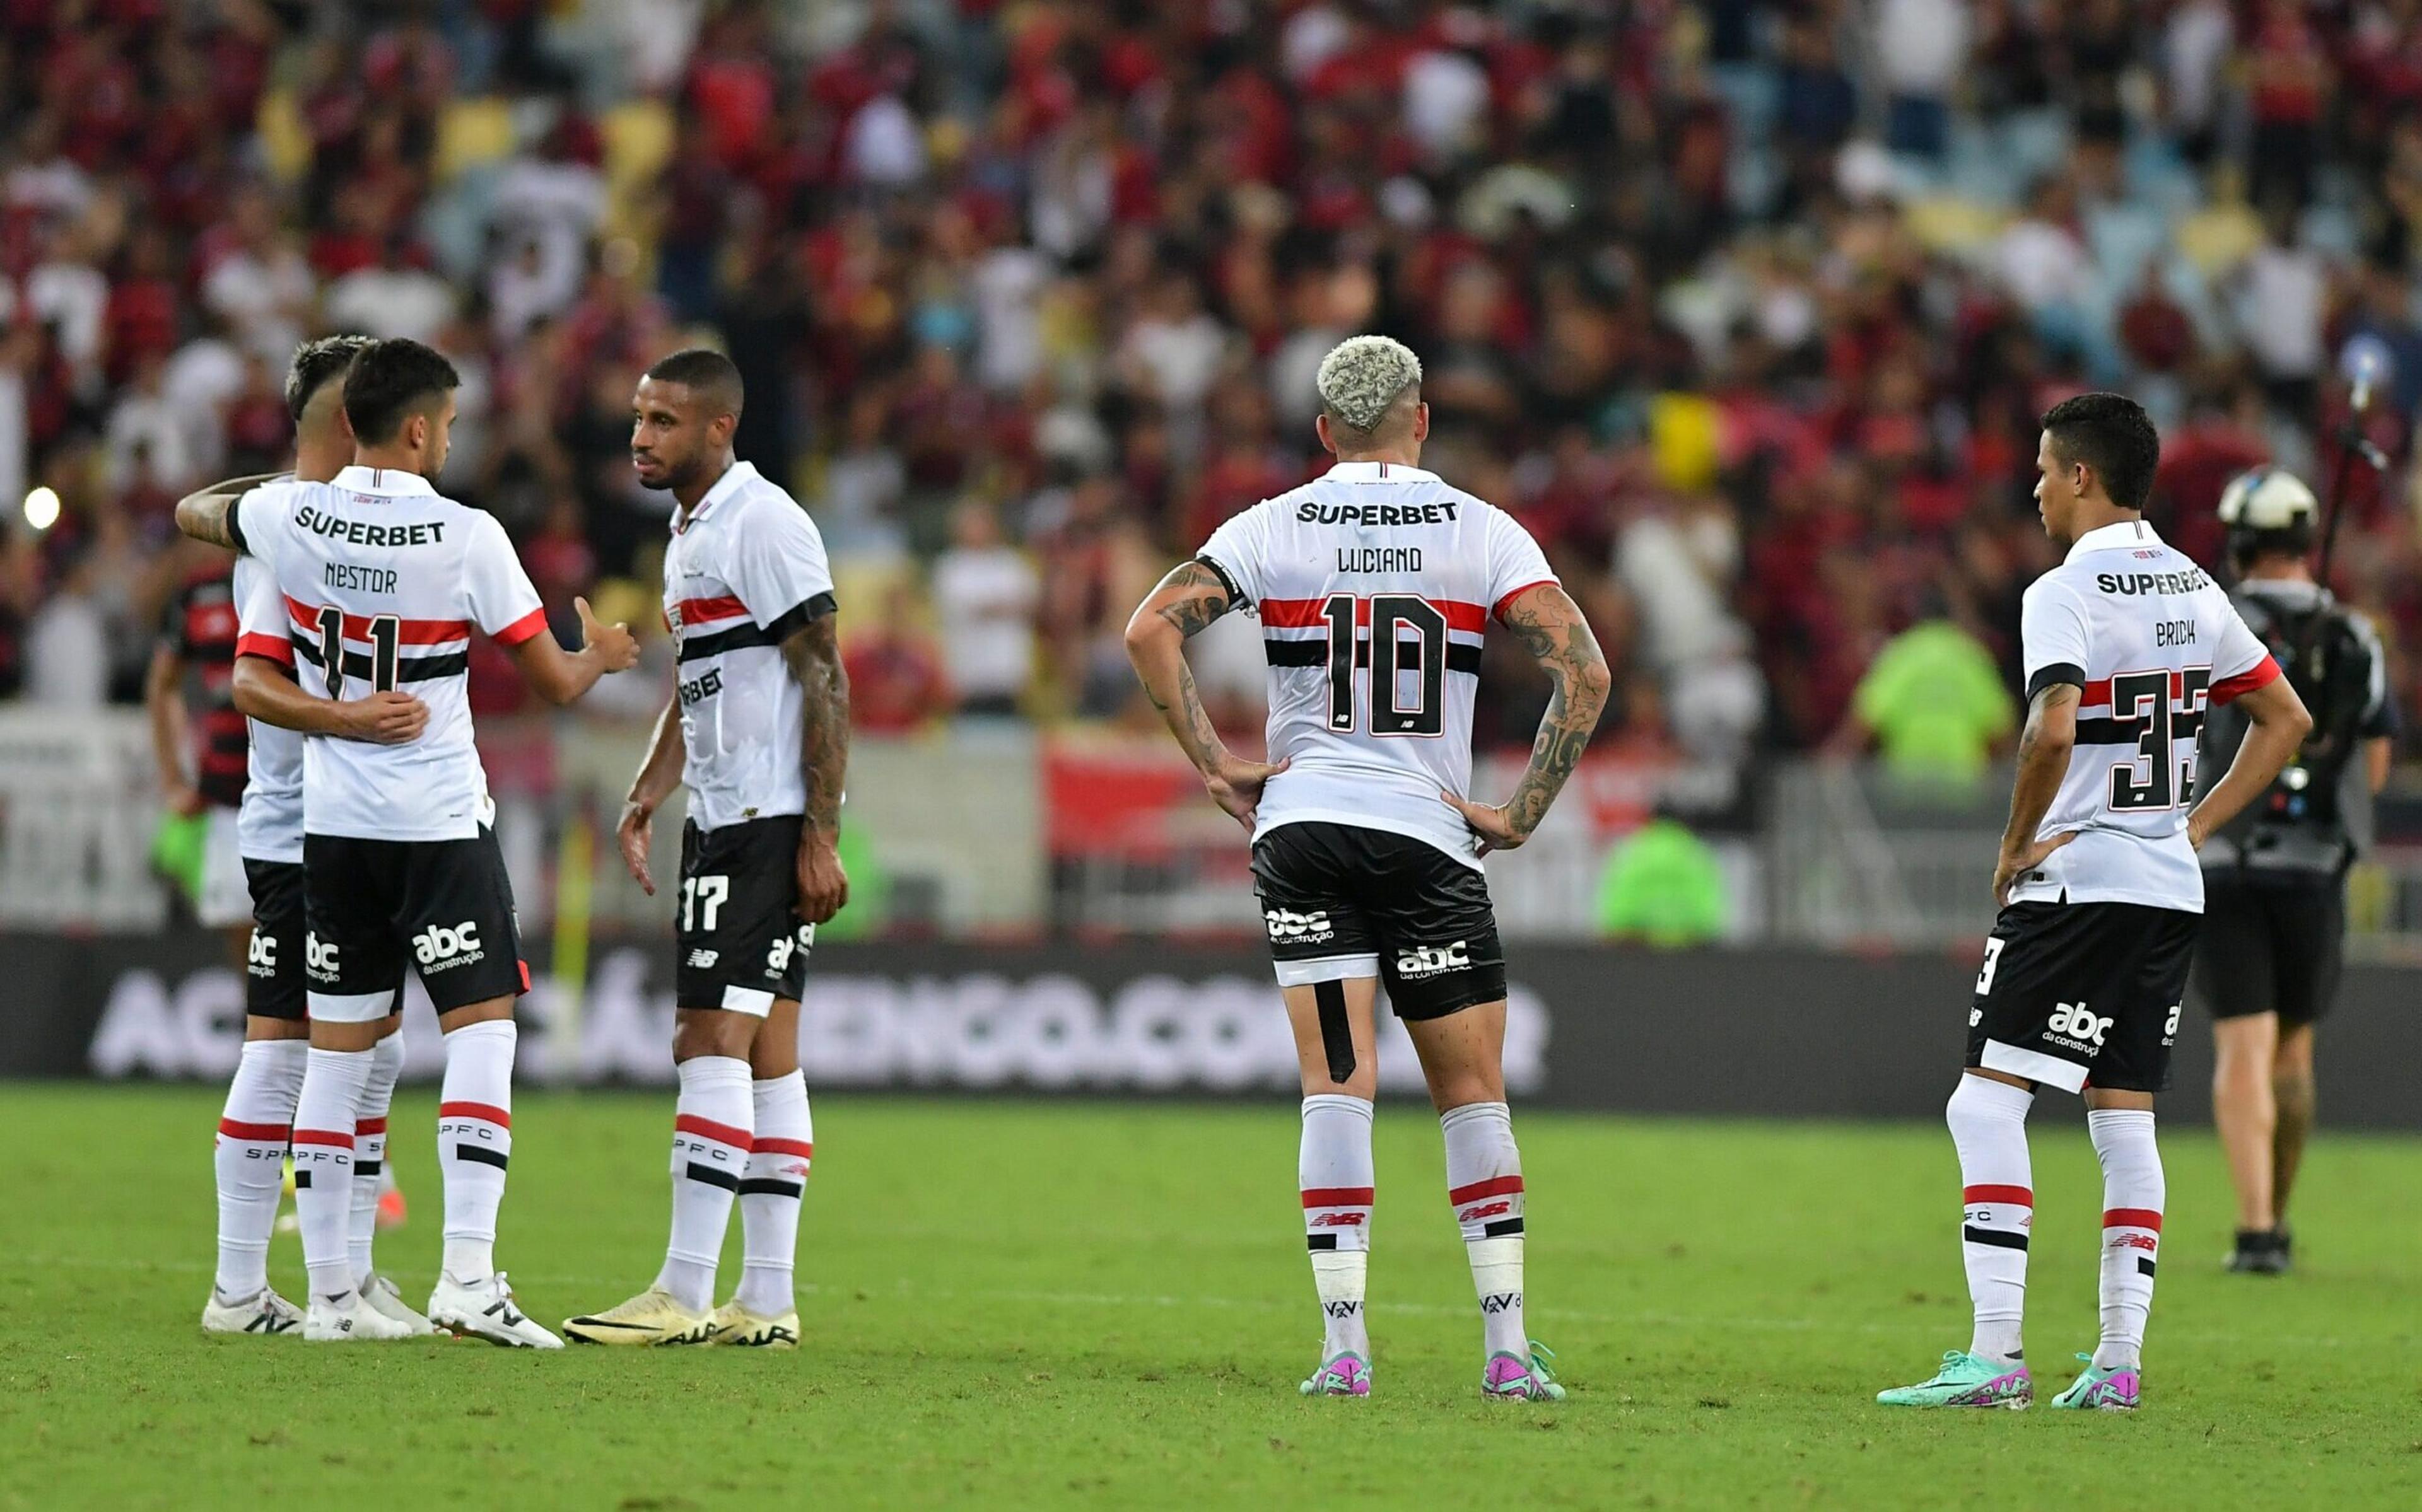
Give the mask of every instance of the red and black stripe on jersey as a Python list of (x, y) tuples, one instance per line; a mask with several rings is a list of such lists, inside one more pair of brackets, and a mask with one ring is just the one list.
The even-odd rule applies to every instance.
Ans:
[(292, 655), (325, 672), (327, 644), (332, 631), (337, 631), (342, 648), (336, 695), (344, 696), (348, 686), (355, 696), (382, 685), (382, 661), (392, 659), (393, 670), (385, 686), (462, 676), (467, 671), (471, 622), (464, 619), (416, 619), (394, 616), (363, 616), (344, 614), (331, 607), (316, 607), (287, 598)]
[(188, 677), (201, 691), (197, 706), (189, 706), (189, 720), (197, 746), (197, 790), (212, 805), (232, 807), (240, 803), (247, 777), (248, 726), (232, 703), (232, 677), (240, 629), (230, 568), (216, 568), (189, 578), (171, 600), (163, 617), (162, 645), (181, 662)]
[[(1271, 666), (1320, 666), (1329, 660), (1331, 628), (1327, 601), (1314, 599), (1269, 599), (1260, 603), (1266, 662)], [(1444, 600), (1420, 600), (1441, 617), (1448, 636), (1443, 665), (1449, 671), (1478, 675), (1482, 662), (1482, 642), (1490, 611), (1481, 604)], [(1352, 598), (1356, 627), (1354, 666), (1367, 669), (1371, 660), (1370, 630), (1374, 597)], [(1400, 639), (1399, 666), (1417, 666), (1422, 652), (1417, 641)], [(1315, 631), (1323, 633), (1308, 636), (1267, 633), (1272, 631)], [(1399, 621), (1400, 638), (1407, 628)]]
[(681, 600), (671, 620), (679, 637), (678, 661), (685, 662), (751, 647), (778, 647), (790, 635), (815, 619), (836, 612), (837, 600), (832, 592), (818, 593), (795, 605), (764, 627), (758, 627), (738, 597), (727, 595)]

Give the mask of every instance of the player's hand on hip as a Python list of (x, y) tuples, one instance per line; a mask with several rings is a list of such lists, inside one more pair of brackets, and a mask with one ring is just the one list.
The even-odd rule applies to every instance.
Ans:
[(425, 728), (429, 715), (427, 704), (413, 695), (394, 691), (380, 691), (343, 704), (351, 726), (349, 738), (362, 741), (385, 745), (398, 745), (417, 740)]
[(1287, 770), (1290, 760), (1271, 764), (1223, 754), (1204, 778), (1206, 789), (1217, 804), (1250, 831), (1254, 825), (1258, 804), (1267, 779)]
[(1530, 832), (1517, 829), (1504, 805), (1481, 804), (1441, 789), (1439, 798), (1459, 814), (1476, 837), (1478, 853), (1485, 855), (1492, 850), (1508, 850), (1519, 848), (1530, 836)]
[(848, 902), (849, 887), (847, 873), (838, 854), (836, 837), (810, 827), (803, 834), (797, 855), (798, 899), (795, 912), (802, 920), (812, 925), (822, 925), (836, 916)]
[(582, 630), (584, 648), (594, 648), (601, 657), (607, 672), (619, 672), (634, 666), (638, 659), (638, 647), (636, 639), (622, 621), (607, 626), (595, 619), (588, 600), (582, 597), (575, 597), (574, 605)]
[(654, 896), (655, 890), (649, 864), (652, 836), (653, 808), (635, 802), (625, 803), (617, 827), (618, 848), (628, 870), (649, 896)]
[(2007, 906), (2015, 887), (2052, 853), (2074, 840), (2081, 832), (2069, 831), (2046, 838), (2041, 836), (2021, 850), (2003, 850), (1998, 859), (1993, 879), (1993, 896), (1997, 908)]

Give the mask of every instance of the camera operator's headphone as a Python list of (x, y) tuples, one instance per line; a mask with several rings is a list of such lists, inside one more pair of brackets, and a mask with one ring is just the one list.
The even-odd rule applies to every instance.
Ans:
[(2227, 530), (2227, 548), (2232, 561), (2241, 567), (2264, 552), (2284, 552), (2301, 555), (2311, 549), (2319, 512), (2319, 499), (2305, 483), (2285, 469), (2264, 465), (2237, 475), (2225, 486), (2218, 507), (2218, 516)]

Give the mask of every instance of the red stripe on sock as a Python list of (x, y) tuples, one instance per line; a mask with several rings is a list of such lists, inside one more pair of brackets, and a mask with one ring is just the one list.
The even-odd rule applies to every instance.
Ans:
[(1458, 1188), (1451, 1188), (1448, 1194), (1451, 1204), (1457, 1206), (1485, 1197), (1515, 1194), (1524, 1192), (1523, 1178), (1518, 1175), (1490, 1178)]
[(1997, 1184), (1977, 1184), (1963, 1187), (1963, 1202), (1968, 1204), (1990, 1203), (2033, 1207), (2032, 1190), (2023, 1186)]
[(466, 1117), (488, 1121), (501, 1128), (511, 1129), (511, 1116), (508, 1111), (498, 1106), (475, 1101), (442, 1101), (439, 1110), (439, 1118)]
[(812, 1142), (770, 1138), (753, 1139), (751, 1148), (753, 1153), (765, 1154), (790, 1155), (804, 1159), (812, 1159)]
[(385, 1117), (381, 1118), (358, 1120), (355, 1126), (355, 1132), (357, 1136), (387, 1133), (388, 1122)]
[(2104, 1227), (2134, 1227), (2147, 1229), (2158, 1233), (2162, 1229), (2162, 1216), (2161, 1210), (2139, 1208), (2114, 1208), (2104, 1210), (2102, 1222)]
[(222, 1118), (218, 1126), (218, 1133), (225, 1137), (254, 1142), (285, 1144), (288, 1140), (289, 1130), (285, 1125), (246, 1123)]
[(690, 1115), (679, 1115), (676, 1119), (676, 1132), (696, 1134), (721, 1142), (743, 1151), (751, 1150), (753, 1142), (751, 1131)]
[(293, 1145), (327, 1146), (351, 1149), (354, 1143), (354, 1135), (350, 1131), (322, 1130), (297, 1128), (291, 1133)]
[(1370, 1207), (1375, 1199), (1375, 1188), (1316, 1188), (1301, 1190), (1302, 1205), (1306, 1209), (1333, 1207)]

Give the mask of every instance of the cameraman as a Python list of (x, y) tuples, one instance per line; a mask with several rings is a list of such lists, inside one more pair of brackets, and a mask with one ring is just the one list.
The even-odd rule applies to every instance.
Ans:
[[(2372, 796), (2386, 779), (2398, 721), (2386, 691), (2385, 657), (2374, 631), (2316, 582), (2307, 564), (2320, 508), (2312, 490), (2290, 474), (2264, 466), (2232, 479), (2219, 504), (2237, 583), (2230, 597), (2248, 626), (2267, 643), (2315, 721), (2311, 735), (2268, 792), (2206, 842), (2201, 853), (2208, 899), (2193, 973), (2198, 993), (2215, 1020), (2214, 1114), (2239, 1201), (2239, 1223), (2229, 1270), (2279, 1275), (2291, 1265), (2286, 1207), (2315, 1115), (2313, 1030), (2336, 993), (2343, 960), (2345, 872), (2372, 838)], [(2206, 786), (2219, 779), (2246, 732), (2244, 717), (2224, 707), (2212, 710), (2202, 731), (2198, 770)]]

